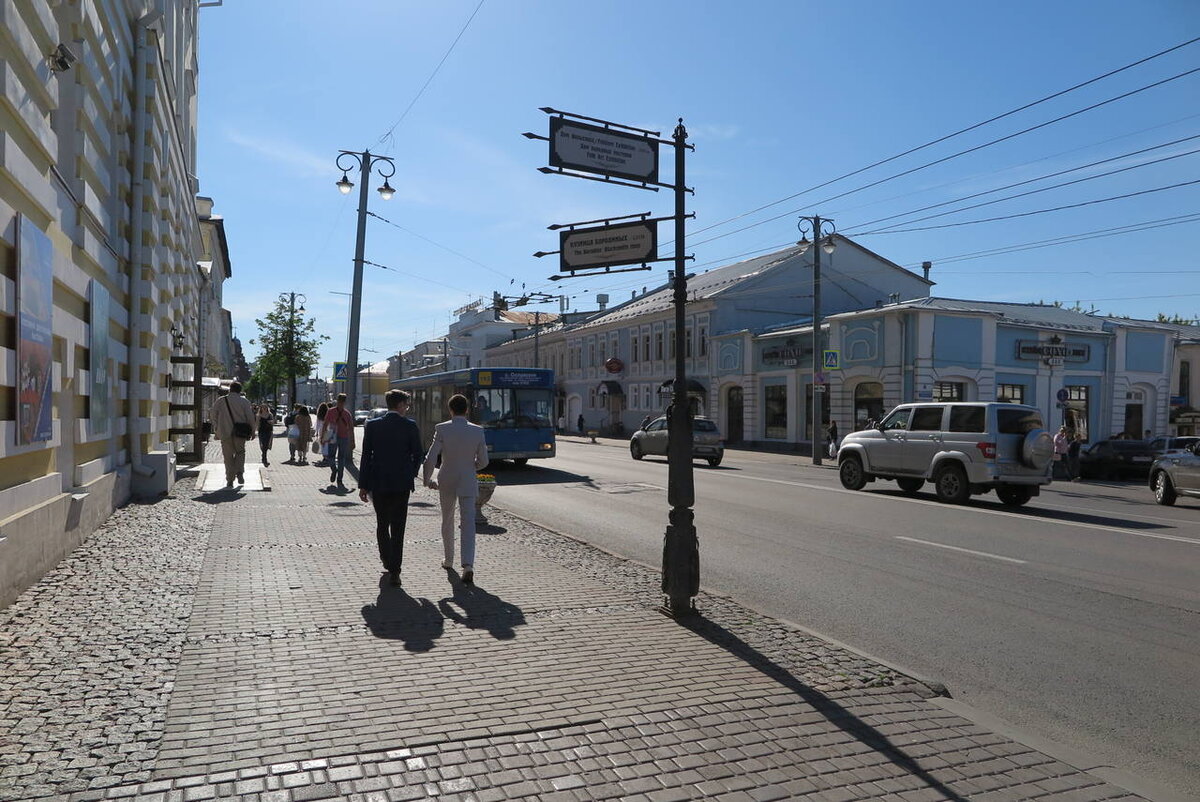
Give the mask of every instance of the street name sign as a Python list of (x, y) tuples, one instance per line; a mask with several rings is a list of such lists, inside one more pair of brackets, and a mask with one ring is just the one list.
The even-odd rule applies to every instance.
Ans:
[(651, 220), (589, 228), (560, 231), (560, 270), (566, 272), (595, 267), (635, 264), (657, 259), (657, 224)]
[(550, 117), (549, 163), (552, 167), (568, 169), (650, 183), (657, 183), (659, 167), (658, 142), (636, 134), (617, 131), (559, 117)]

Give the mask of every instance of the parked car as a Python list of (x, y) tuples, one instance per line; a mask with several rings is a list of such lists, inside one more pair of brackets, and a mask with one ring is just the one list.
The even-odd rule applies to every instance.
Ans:
[(1081, 478), (1087, 478), (1107, 480), (1118, 480), (1124, 478), (1146, 476), (1155, 458), (1155, 454), (1147, 441), (1114, 439), (1100, 441), (1081, 451), (1079, 465)]
[(1172, 453), (1180, 452), (1184, 450), (1189, 446), (1196, 443), (1200, 443), (1200, 436), (1178, 436), (1176, 437), (1157, 437), (1149, 441), (1150, 448), (1154, 453), (1157, 458)]
[(1000, 402), (907, 403), (894, 408), (881, 422), (867, 429), (846, 435), (838, 451), (839, 474), (842, 486), (857, 491), (875, 479), (894, 479), (905, 493), (914, 494), (928, 481), (932, 482), (939, 501), (964, 504), (972, 494), (982, 494), (994, 489), (1003, 504), (1019, 507), (1040, 493), (1040, 486), (1049, 484), (1054, 442), (1044, 427), (1040, 412), (1034, 407)]
[(1182, 450), (1160, 457), (1152, 464), (1149, 474), (1149, 485), (1154, 492), (1156, 502), (1161, 505), (1173, 505), (1179, 495), (1200, 497), (1200, 438), (1190, 438), (1195, 441)]
[(387, 414), (388, 411), (387, 408), (373, 408), (370, 412), (368, 420), (374, 420), (382, 417)]
[[(723, 458), (724, 444), (716, 423), (708, 418), (697, 417), (692, 420), (693, 436), (692, 459), (704, 459), (713, 467), (719, 466)], [(630, 443), (630, 452), (633, 459), (640, 460), (646, 455), (666, 455), (668, 450), (668, 436), (667, 417), (657, 418), (633, 434)]]
[(367, 409), (359, 409), (354, 412), (354, 425), (359, 426), (364, 425), (371, 415), (371, 410)]

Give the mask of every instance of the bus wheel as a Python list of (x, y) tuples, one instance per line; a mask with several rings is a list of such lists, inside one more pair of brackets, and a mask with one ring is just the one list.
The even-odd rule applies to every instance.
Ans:
[(513, 461), (515, 465), (524, 467), (528, 462), (528, 458), (514, 458)]

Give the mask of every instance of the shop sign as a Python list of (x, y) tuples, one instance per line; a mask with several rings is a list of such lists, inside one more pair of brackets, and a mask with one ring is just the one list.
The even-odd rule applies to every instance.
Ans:
[(1016, 358), (1027, 360), (1043, 360), (1058, 359), (1068, 362), (1087, 362), (1090, 358), (1090, 345), (1086, 344), (1059, 343), (1035, 340), (1018, 340), (1016, 347)]

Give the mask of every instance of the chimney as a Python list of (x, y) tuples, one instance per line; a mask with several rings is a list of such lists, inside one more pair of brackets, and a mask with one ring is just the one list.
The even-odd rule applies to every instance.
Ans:
[(922, 264), (923, 275), (924, 279), (929, 280), (930, 272), (932, 265), (932, 261), (923, 261)]
[(637, 295), (637, 290), (635, 289), (631, 291), (631, 300), (636, 299)]
[(606, 293), (600, 293), (595, 296), (600, 311), (604, 311), (609, 303), (609, 295)]

